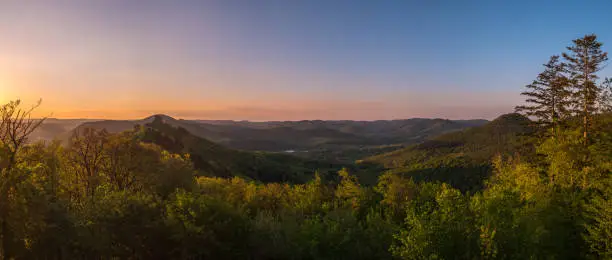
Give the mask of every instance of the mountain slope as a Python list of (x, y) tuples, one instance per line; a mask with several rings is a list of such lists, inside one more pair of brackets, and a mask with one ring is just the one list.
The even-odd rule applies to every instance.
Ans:
[(304, 131), (308, 131), (325, 129), (331, 132), (336, 131), (337, 132), (368, 139), (372, 143), (380, 145), (384, 144), (409, 143), (415, 140), (438, 135), (447, 132), (485, 124), (487, 120), (455, 120), (412, 118), (414, 119), (391, 120), (364, 121), (336, 120), (327, 121), (319, 120), (287, 121), (252, 122), (246, 121), (213, 121), (199, 120), (198, 122), (208, 125), (226, 126), (241, 127), (253, 129), (270, 130), (280, 128), (289, 128)]
[(141, 137), (144, 142), (154, 143), (173, 153), (188, 153), (196, 169), (203, 175), (223, 177), (240, 176), (265, 182), (279, 182), (302, 183), (308, 181), (318, 169), (324, 172), (340, 170), (341, 166), (311, 161), (288, 155), (240, 151), (224, 147), (220, 145), (192, 134), (184, 128), (171, 125), (167, 120), (173, 120), (156, 115), (151, 122), (146, 124), (142, 131)]
[[(153, 118), (158, 117), (163, 118), (165, 123), (178, 127), (184, 128), (192, 134), (235, 149), (273, 151), (282, 151), (292, 149), (304, 149), (328, 142), (349, 143), (351, 142), (358, 143), (364, 142), (361, 138), (355, 135), (341, 132), (327, 128), (323, 126), (317, 128), (307, 129), (298, 129), (291, 127), (278, 127), (266, 129), (253, 128), (235, 125), (206, 124), (197, 121), (183, 120), (178, 120), (165, 115), (156, 115), (140, 120), (106, 120), (94, 122), (87, 122), (75, 128), (72, 132), (78, 131), (84, 128), (105, 129), (112, 133), (119, 132), (131, 129), (137, 125), (143, 125), (152, 122)], [(68, 139), (73, 133), (67, 133), (59, 137), (62, 139)]]
[(35, 131), (30, 134), (29, 139), (30, 142), (42, 141), (47, 140), (51, 140), (59, 136), (61, 136), (69, 132), (73, 129), (85, 123), (97, 120), (85, 119), (66, 119), (46, 118), (43, 122)]
[[(368, 156), (397, 149), (409, 144), (417, 143), (437, 135), (484, 124), (486, 120), (462, 120), (456, 121), (440, 119), (416, 119), (369, 121), (323, 121), (319, 120), (309, 121), (259, 122), (237, 121), (205, 121), (179, 120), (163, 115), (156, 115), (162, 118), (168, 124), (185, 129), (194, 135), (234, 149), (254, 151), (267, 151), (274, 152), (295, 151), (295, 155), (312, 159), (349, 162)], [(109, 120), (83, 123), (72, 132), (85, 128), (105, 129), (110, 132), (119, 132), (131, 129), (137, 125), (142, 125), (152, 122), (154, 116), (139, 120)], [(67, 141), (74, 133), (65, 133), (59, 138)]]
[(416, 145), (388, 153), (363, 159), (362, 163), (378, 164), (393, 172), (411, 176), (418, 180), (438, 180), (448, 182), (459, 188), (466, 189), (478, 188), (484, 179), (491, 171), (491, 160), (496, 154), (507, 155), (519, 154), (525, 156), (533, 154), (533, 146), (528, 143), (529, 137), (534, 131), (531, 121), (526, 117), (516, 114), (506, 114), (485, 125), (457, 132), (448, 133)]

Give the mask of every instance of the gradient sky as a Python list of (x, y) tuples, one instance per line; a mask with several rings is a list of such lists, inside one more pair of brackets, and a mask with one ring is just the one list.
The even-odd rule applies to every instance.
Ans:
[[(535, 78), (550, 55), (562, 53), (572, 39), (591, 33), (597, 33), (606, 50), (612, 50), (612, 1), (466, 1), (176, 1), (20, 1), (4, 0), (0, 4), (0, 102), (18, 98), (31, 103), (40, 98), (44, 101), (38, 114), (64, 118), (140, 118), (155, 113), (163, 113), (182, 118), (255, 120), (344, 119), (374, 120), (417, 117), (466, 118), (492, 118), (509, 111), (523, 99), (519, 95), (524, 85)], [(612, 76), (612, 69), (606, 68), (600, 76)]]

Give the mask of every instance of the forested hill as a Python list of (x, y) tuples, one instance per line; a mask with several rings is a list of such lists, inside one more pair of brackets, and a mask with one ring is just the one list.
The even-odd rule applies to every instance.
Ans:
[[(197, 120), (211, 129), (213, 124), (218, 129), (231, 134), (236, 127), (252, 129), (265, 130), (259, 133), (270, 133), (267, 135), (255, 135), (257, 139), (272, 141), (277, 140), (284, 140), (292, 137), (275, 131), (282, 129), (291, 129), (304, 132), (304, 134), (329, 131), (327, 133), (332, 133), (348, 135), (359, 138), (361, 140), (353, 140), (349, 139), (336, 141), (334, 140), (330, 141), (331, 144), (352, 143), (363, 143), (380, 144), (412, 143), (419, 141), (451, 131), (454, 131), (470, 127), (486, 124), (489, 121), (480, 119), (472, 120), (452, 120), (436, 118), (435, 119), (421, 118), (413, 118), (409, 119), (365, 121), (337, 120), (270, 121), (266, 122), (234, 121), (224, 120), (220, 121), (212, 120)], [(240, 136), (236, 136), (233, 142), (235, 145), (244, 146), (245, 149), (252, 149), (240, 139)], [(324, 137), (325, 135), (310, 134), (309, 137)]]
[[(32, 108), (24, 108), (19, 100), (0, 105), (0, 259), (612, 259), (612, 79), (599, 81), (597, 73), (608, 58), (594, 34), (573, 41), (562, 58), (554, 54), (533, 83), (526, 86), (524, 103), (515, 108), (523, 114), (506, 114), (484, 125), (429, 138), (429, 134), (452, 129), (456, 122), (445, 120), (384, 121), (361, 127), (358, 122), (322, 122), (256, 123), (252, 125), (206, 124), (158, 115), (141, 120), (90, 122), (78, 127), (65, 146), (58, 142), (38, 142), (31, 135), (35, 130), (52, 131), (64, 129), (77, 122), (41, 127), (42, 120), (31, 120)], [(278, 144), (306, 144), (326, 148), (352, 149), (353, 140), (362, 146), (378, 141), (377, 132), (419, 142), (399, 150), (365, 158), (351, 169), (309, 160), (281, 153), (238, 150), (222, 144), (239, 140), (267, 141), (267, 135), (276, 135)]]
[(224, 120), (220, 121), (190, 120), (176, 119), (166, 115), (155, 115), (139, 120), (88, 120), (76, 125), (64, 124), (62, 120), (55, 120), (48, 126), (46, 122), (31, 136), (31, 140), (49, 140), (55, 138), (67, 143), (75, 133), (87, 128), (91, 128), (99, 130), (104, 129), (111, 133), (116, 133), (132, 129), (135, 125), (142, 125), (152, 122), (153, 118), (161, 116), (167, 124), (183, 128), (195, 136), (206, 139), (229, 148), (251, 151), (290, 152), (298, 156), (311, 159), (349, 163), (365, 157), (393, 150), (443, 134), (485, 124), (487, 120), (463, 120), (429, 119), (419, 118), (395, 120), (361, 121), (328, 121), (318, 120), (257, 122)]
[(253, 180), (265, 182), (278, 182), (301, 183), (311, 180), (317, 170), (323, 175), (328, 172), (336, 172), (342, 166), (329, 163), (312, 161), (289, 155), (274, 153), (241, 151), (228, 148), (192, 134), (184, 128), (170, 124), (175, 119), (159, 115), (151, 117), (151, 122), (145, 124), (140, 135), (142, 141), (157, 144), (171, 153), (182, 154), (188, 154), (200, 176), (227, 177), (238, 176)]
[(438, 180), (447, 182), (461, 189), (471, 189), (480, 187), (483, 180), (491, 173), (491, 161), (496, 154), (512, 156), (521, 155), (528, 159), (533, 153), (533, 143), (529, 142), (530, 136), (535, 131), (532, 120), (518, 114), (505, 114), (485, 125), (457, 132), (448, 133), (416, 145), (388, 153), (363, 159), (363, 162), (379, 164), (392, 172), (405, 174), (420, 180)]
[[(352, 146), (397, 144), (399, 143), (406, 144), (419, 142), (431, 137), (444, 133), (481, 125), (488, 122), (484, 120), (463, 120), (425, 119), (419, 118), (399, 120), (361, 121), (324, 121), (320, 120), (306, 121), (260, 122), (236, 121), (212, 121), (175, 119), (165, 115), (155, 115), (165, 119), (166, 123), (184, 128), (195, 135), (235, 149), (270, 151), (301, 150), (327, 146)], [(132, 129), (134, 125), (142, 125), (151, 122), (155, 116), (139, 120), (105, 120), (85, 122), (77, 127), (73, 132), (84, 128), (105, 129), (111, 133), (124, 131)], [(62, 132), (63, 128), (54, 133), (44, 133), (45, 138), (54, 135), (62, 139), (69, 139), (72, 133)]]
[(30, 142), (52, 140), (56, 138), (63, 139), (64, 136), (68, 136), (71, 131), (77, 127), (85, 123), (99, 121), (94, 119), (67, 119), (47, 118), (41, 125), (32, 132), (29, 138)]

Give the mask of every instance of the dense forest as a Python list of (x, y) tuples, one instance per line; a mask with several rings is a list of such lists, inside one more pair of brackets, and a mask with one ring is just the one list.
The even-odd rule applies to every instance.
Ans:
[(158, 116), (121, 132), (92, 128), (77, 128), (67, 141), (33, 141), (28, 139), (45, 121), (29, 118), (36, 106), (29, 109), (16, 100), (0, 107), (0, 259), (458, 259), (612, 259), (612, 79), (599, 79), (598, 74), (608, 58), (595, 34), (574, 40), (563, 55), (551, 57), (535, 80), (524, 88), (525, 103), (517, 106), (516, 113), (504, 115), (488, 123), (480, 122), (473, 127), (428, 138), (394, 151), (363, 158), (353, 165), (302, 158), (286, 154), (237, 150), (195, 135), (186, 128), (172, 125), (169, 118)]
[(393, 150), (403, 146), (417, 143), (438, 135), (467, 128), (487, 124), (488, 120), (456, 120), (416, 118), (397, 120), (358, 121), (344, 120), (337, 121), (329, 120), (275, 121), (260, 122), (223, 120), (219, 121), (209, 120), (195, 120), (177, 119), (167, 115), (159, 114), (138, 120), (130, 120), (60, 119), (50, 118), (45, 120), (30, 136), (31, 141), (38, 140), (50, 141), (55, 139), (62, 140), (65, 144), (69, 143), (75, 132), (88, 128), (100, 130), (104, 129), (110, 133), (118, 133), (132, 129), (137, 125), (142, 125), (150, 123), (156, 118), (161, 118), (167, 124), (187, 130), (190, 134), (213, 142), (228, 148), (250, 151), (260, 151), (280, 153), (289, 153), (303, 158), (344, 163), (350, 163), (367, 156), (378, 154)]

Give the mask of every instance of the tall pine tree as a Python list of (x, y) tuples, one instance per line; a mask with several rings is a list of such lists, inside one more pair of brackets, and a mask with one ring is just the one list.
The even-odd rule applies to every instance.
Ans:
[(600, 109), (602, 113), (612, 113), (612, 78), (605, 78), (605, 79), (601, 85), (600, 89), (601, 88), (602, 92), (600, 96)]
[(527, 90), (520, 94), (527, 97), (526, 101), (527, 105), (517, 106), (516, 111), (530, 117), (535, 118), (540, 126), (551, 130), (551, 134), (555, 136), (562, 122), (566, 119), (569, 114), (570, 101), (571, 91), (569, 91), (569, 79), (563, 75), (564, 66), (559, 60), (559, 56), (550, 56), (548, 63), (544, 64), (545, 69), (537, 77), (532, 83), (526, 86)]
[(597, 109), (597, 103), (601, 89), (596, 83), (598, 76), (595, 74), (602, 69), (602, 63), (608, 60), (607, 53), (601, 50), (602, 43), (597, 41), (597, 36), (593, 34), (577, 39), (573, 40), (573, 45), (567, 47), (570, 53), (563, 53), (563, 57), (567, 60), (566, 67), (570, 77), (574, 95), (573, 93), (574, 110), (576, 114), (581, 116), (583, 120), (583, 135), (585, 144), (588, 144), (589, 132), (592, 125), (592, 117)]

